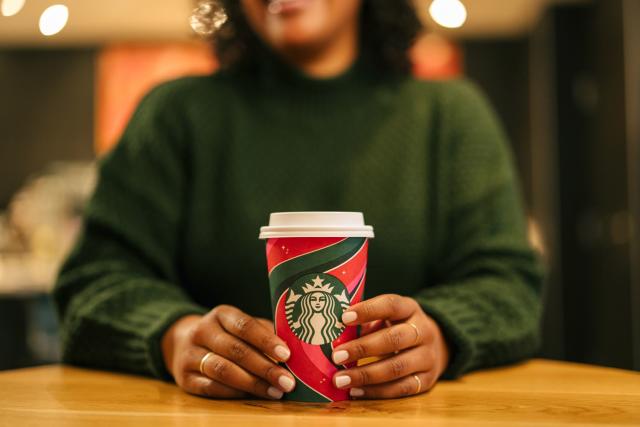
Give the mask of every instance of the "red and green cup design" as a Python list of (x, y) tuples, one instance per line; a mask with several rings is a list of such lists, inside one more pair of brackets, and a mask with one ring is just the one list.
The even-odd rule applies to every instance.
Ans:
[(366, 273), (368, 241), (367, 237), (280, 237), (267, 239), (266, 248), (273, 316), (276, 332), (287, 344), (291, 352), (291, 357), (284, 365), (296, 377), (296, 388), (284, 397), (290, 400), (310, 402), (325, 402), (349, 400), (348, 390), (341, 390), (334, 387), (332, 379), (337, 371), (352, 366), (334, 364), (331, 357), (334, 347), (358, 337), (358, 327), (344, 325), (341, 321), (342, 314), (348, 307), (361, 301), (363, 296)]

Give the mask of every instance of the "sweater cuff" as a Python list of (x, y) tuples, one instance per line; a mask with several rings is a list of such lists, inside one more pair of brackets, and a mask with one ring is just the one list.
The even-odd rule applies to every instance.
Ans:
[(448, 365), (441, 377), (445, 379), (455, 379), (472, 368), (474, 358), (477, 353), (473, 338), (473, 330), (477, 328), (477, 321), (473, 316), (473, 311), (466, 302), (455, 295), (446, 293), (429, 292), (437, 289), (428, 289), (414, 297), (425, 313), (434, 319), (440, 327), (445, 339), (449, 346), (449, 352), (450, 356)]
[(144, 309), (136, 313), (141, 325), (146, 325), (146, 333), (144, 337), (148, 368), (154, 377), (168, 381), (174, 380), (165, 365), (162, 350), (162, 338), (167, 329), (182, 317), (195, 314), (203, 315), (209, 311), (205, 308), (189, 302), (159, 301), (146, 305)]

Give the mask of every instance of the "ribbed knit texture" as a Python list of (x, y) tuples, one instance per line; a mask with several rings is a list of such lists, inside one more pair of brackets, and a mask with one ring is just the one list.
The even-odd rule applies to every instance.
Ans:
[(377, 77), (363, 59), (338, 78), (313, 80), (274, 59), (255, 71), (224, 71), (211, 76), (180, 79), (157, 87), (143, 99), (116, 148), (101, 161), (99, 183), (86, 211), (86, 221), (82, 236), (62, 269), (54, 294), (61, 316), (64, 362), (169, 378), (160, 351), (161, 334), (178, 318), (189, 313), (202, 313), (219, 304), (232, 304), (255, 316), (271, 317), (263, 241), (257, 239), (259, 227), (267, 223), (269, 212), (316, 210), (362, 211), (377, 235), (370, 245), (366, 297), (390, 292), (414, 297), (441, 326), (453, 352), (445, 377), (452, 378), (472, 369), (502, 364), (531, 356), (538, 346), (541, 276), (538, 261), (527, 243), (522, 206), (508, 145), (485, 98), (467, 81), (432, 82)]

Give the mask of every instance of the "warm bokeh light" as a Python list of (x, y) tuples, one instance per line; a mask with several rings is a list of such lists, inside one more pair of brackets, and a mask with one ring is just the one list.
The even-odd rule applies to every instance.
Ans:
[(39, 23), (40, 32), (46, 36), (51, 36), (60, 32), (66, 25), (68, 21), (69, 13), (67, 6), (60, 4), (49, 6), (42, 14)]
[(532, 217), (528, 217), (527, 222), (528, 233), (528, 238), (529, 242), (534, 249), (545, 259), (547, 258), (548, 254), (546, 246), (540, 225), (537, 220)]
[(187, 75), (200, 75), (212, 73), (217, 66), (217, 61), (213, 58), (210, 46), (205, 43), (165, 43), (155, 45), (117, 44), (104, 47), (98, 55), (96, 65), (96, 149), (98, 154), (104, 154), (116, 143), (142, 96), (159, 83)]
[(25, 4), (25, 0), (1, 0), (1, 14), (6, 17), (13, 16), (20, 12)]
[(459, 28), (465, 23), (467, 16), (467, 12), (463, 3), (459, 0), (433, 0), (429, 8), (429, 12), (434, 21), (441, 26), (448, 28)]
[(434, 79), (445, 79), (459, 77), (462, 73), (462, 53), (457, 45), (443, 36), (436, 33), (422, 33), (418, 38), (410, 50), (410, 55), (413, 65), (413, 73), (417, 78), (433, 80)]
[(207, 1), (200, 1), (195, 9), (194, 9), (190, 19), (190, 24), (194, 32), (202, 36), (211, 36), (216, 31), (221, 28), (223, 24), (227, 21), (228, 17), (224, 9), (217, 4), (213, 4)]

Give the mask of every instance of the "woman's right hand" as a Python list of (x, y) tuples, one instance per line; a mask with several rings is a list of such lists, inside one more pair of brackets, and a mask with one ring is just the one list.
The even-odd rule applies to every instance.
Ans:
[[(286, 361), (291, 354), (285, 342), (273, 333), (273, 325), (269, 320), (251, 317), (237, 308), (227, 305), (219, 305), (204, 316), (194, 315), (185, 316), (174, 323), (164, 334), (162, 340), (162, 349), (165, 365), (174, 378), (177, 384), (188, 393), (215, 398), (242, 398), (248, 394), (269, 399), (280, 399), (284, 392), (289, 392), (295, 387), (295, 380), (289, 372), (270, 359), (266, 355), (278, 361)], [(203, 373), (200, 372), (200, 363), (208, 352), (214, 353), (207, 358), (203, 366)]]

